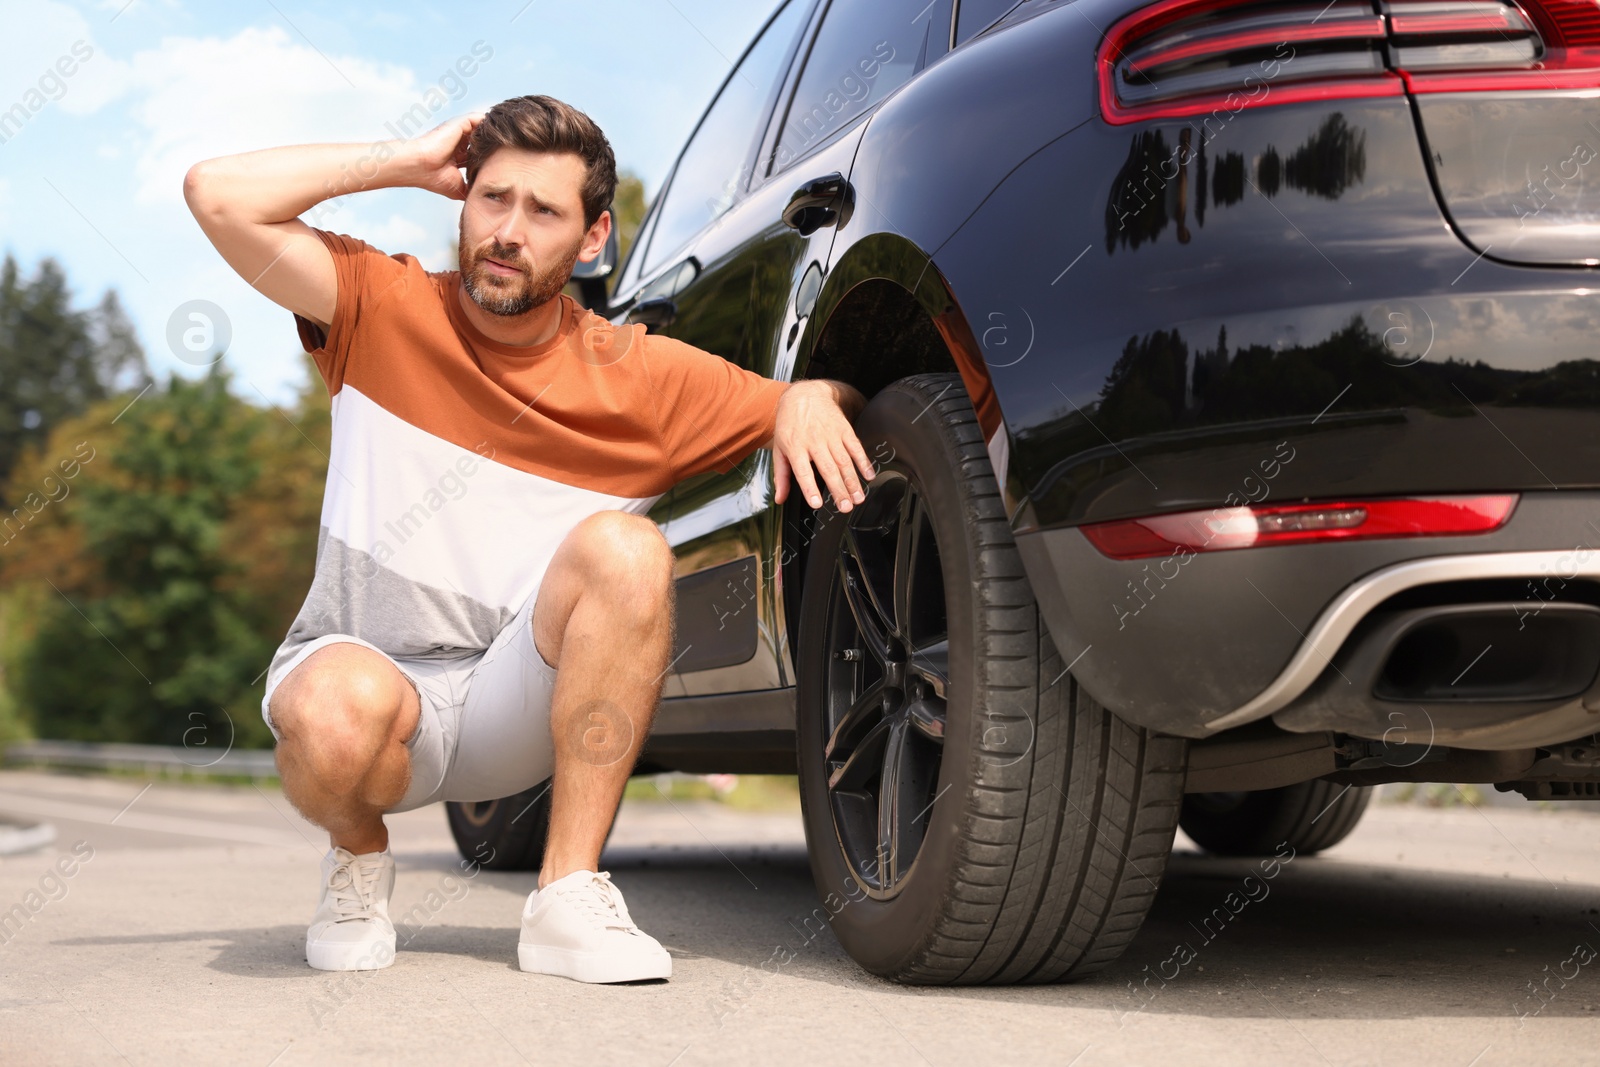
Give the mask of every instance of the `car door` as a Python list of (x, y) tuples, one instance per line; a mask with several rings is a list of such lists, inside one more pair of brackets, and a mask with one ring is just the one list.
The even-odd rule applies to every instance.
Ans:
[[(747, 185), (759, 144), (797, 48), (820, 0), (783, 0), (730, 73), (686, 143), (643, 223), (631, 252), (621, 268), (609, 307), (614, 321), (644, 322), (651, 331), (685, 339), (711, 352), (739, 361), (741, 327), (694, 313), (687, 325), (679, 325), (676, 301), (702, 273), (693, 246), (702, 232), (717, 227)], [(747, 659), (754, 653), (742, 647), (746, 634), (715, 625), (719, 595), (710, 589), (719, 575), (693, 576), (700, 567), (686, 567), (679, 561), (679, 638), (664, 696), (684, 696), (678, 671), (683, 664), (700, 671)], [(651, 514), (671, 538), (670, 516), (676, 507), (676, 490), (663, 497)], [(698, 623), (711, 619), (710, 633)], [(698, 412), (685, 412), (686, 417), (704, 417)]]
[[(854, 209), (848, 176), (857, 145), (875, 104), (948, 48), (951, 0), (832, 0), (818, 10), (752, 158), (745, 181), (729, 192), (733, 202), (689, 244), (673, 279), (672, 320), (661, 331), (773, 379), (788, 380), (794, 372), (798, 338), (822, 284), (839, 215)], [(677, 486), (670, 520), (663, 529), (677, 552), (679, 605), (678, 681), (689, 696), (771, 689), (794, 684), (788, 639), (776, 578), (784, 536), (780, 509), (772, 507), (772, 454), (763, 448), (724, 473), (710, 471)]]

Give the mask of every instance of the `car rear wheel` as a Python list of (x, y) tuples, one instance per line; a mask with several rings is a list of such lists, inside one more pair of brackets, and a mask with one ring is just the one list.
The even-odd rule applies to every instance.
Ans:
[(1269, 856), (1286, 842), (1298, 854), (1311, 854), (1330, 848), (1351, 834), (1368, 805), (1372, 789), (1316, 780), (1275, 789), (1254, 791), (1188, 794), (1184, 799), (1178, 825), (1205, 851), (1225, 856)]
[(879, 469), (863, 503), (845, 515), (830, 511), (808, 548), (803, 585), (797, 678), (797, 741), (802, 805), (813, 875), (839, 942), (868, 971), (911, 985), (1046, 982), (1082, 977), (1111, 963), (1135, 935), (1154, 897), (1174, 835), (1185, 767), (1184, 741), (1134, 728), (1078, 688), (1045, 628), (1019, 558), (979, 427), (958, 375), (903, 378), (877, 395), (857, 419), (857, 432)]
[(480, 802), (445, 802), (450, 829), (464, 860), (475, 862), (490, 870), (533, 871), (541, 868), (549, 821), (551, 781), (547, 780), (535, 787), (510, 797)]

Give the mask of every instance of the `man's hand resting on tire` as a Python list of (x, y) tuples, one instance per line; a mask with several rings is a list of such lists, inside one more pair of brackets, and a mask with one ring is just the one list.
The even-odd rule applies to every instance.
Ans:
[(787, 499), (791, 472), (808, 504), (819, 509), (824, 503), (812, 467), (842, 513), (865, 500), (863, 485), (875, 476), (873, 465), (850, 423), (866, 404), (861, 393), (846, 383), (828, 380), (807, 380), (792, 383), (779, 399), (773, 438), (767, 444), (774, 452), (775, 502), (781, 504)]

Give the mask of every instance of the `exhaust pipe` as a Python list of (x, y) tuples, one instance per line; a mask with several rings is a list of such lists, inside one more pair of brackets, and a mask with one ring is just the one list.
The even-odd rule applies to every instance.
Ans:
[[(1282, 728), (1297, 732), (1331, 729), (1373, 739), (1395, 740), (1399, 730), (1405, 743), (1456, 744), (1465, 747), (1515, 747), (1519, 719), (1540, 736), (1570, 729), (1563, 739), (1594, 733), (1600, 725), (1600, 608), (1584, 603), (1545, 603), (1533, 612), (1525, 600), (1434, 605), (1372, 613), (1351, 634), (1316, 683), (1272, 718)], [(1470, 744), (1476, 733), (1485, 744)]]
[(1576, 603), (1548, 604), (1535, 614), (1524, 604), (1472, 604), (1414, 609), (1384, 622), (1352, 659), (1358, 671), (1375, 659), (1378, 663), (1372, 686), (1373, 696), (1382, 701), (1445, 702), (1510, 701), (1535, 704), (1572, 699), (1589, 689), (1600, 670), (1600, 608)]

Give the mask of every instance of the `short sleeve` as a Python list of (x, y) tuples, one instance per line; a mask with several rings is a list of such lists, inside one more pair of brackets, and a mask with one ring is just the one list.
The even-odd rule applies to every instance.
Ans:
[(710, 470), (726, 473), (773, 436), (778, 400), (789, 384), (748, 371), (719, 356), (671, 338), (646, 333), (643, 340), (646, 368), (657, 397), (657, 409), (664, 448), (676, 482)]
[(301, 343), (315, 361), (331, 395), (336, 394), (342, 386), (357, 325), (365, 311), (370, 311), (376, 296), (403, 275), (406, 266), (396, 257), (392, 257), (358, 238), (313, 228), (333, 257), (337, 282), (334, 314), (326, 335), (320, 327), (297, 313), (294, 317)]

